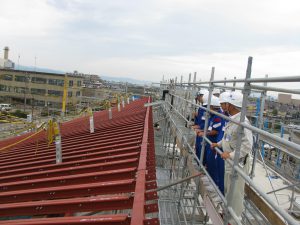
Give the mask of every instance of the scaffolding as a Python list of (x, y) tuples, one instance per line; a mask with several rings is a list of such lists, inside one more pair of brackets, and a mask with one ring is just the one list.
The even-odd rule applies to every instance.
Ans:
[[(163, 98), (153, 108), (157, 128), (155, 132), (157, 179), (159, 198), (159, 216), (161, 225), (176, 224), (180, 225), (195, 224), (228, 224), (229, 219), (233, 219), (236, 224), (284, 224), (299, 225), (299, 220), (292, 216), (300, 212), (294, 206), (300, 199), (298, 188), (299, 184), (281, 177), (286, 185), (280, 188), (274, 187), (270, 176), (275, 173), (265, 163), (260, 150), (263, 143), (267, 143), (280, 149), (278, 155), (283, 153), (299, 162), (300, 156), (300, 145), (289, 141), (263, 130), (263, 111), (267, 93), (271, 91), (295, 94), (300, 94), (300, 89), (281, 88), (269, 86), (269, 84), (283, 82), (300, 84), (300, 76), (251, 78), (252, 58), (249, 56), (245, 79), (230, 79), (214, 80), (215, 67), (212, 68), (209, 81), (196, 82), (196, 72), (192, 83), (190, 73), (188, 82), (183, 82), (183, 76), (178, 83), (177, 78), (167, 81), (163, 80), (160, 84), (160, 94)], [(233, 187), (224, 198), (203, 165), (203, 153), (206, 142), (212, 144), (206, 136), (208, 124), (208, 113), (206, 113), (204, 133), (200, 160), (196, 156), (194, 148), (195, 144), (195, 134), (189, 126), (192, 122), (193, 113), (199, 107), (239, 126), (239, 132), (248, 129), (252, 131), (255, 143), (252, 153), (253, 157), (252, 166), (250, 174), (244, 173), (239, 165), (239, 159), (241, 143), (241, 137), (238, 141), (234, 160), (229, 159), (225, 160), (232, 166), (231, 188), (239, 174), (246, 182), (245, 190), (244, 209), (241, 220), (232, 209)], [(235, 120), (222, 114), (210, 110), (211, 97), (214, 89), (239, 91), (243, 92), (243, 104), (240, 121)], [(260, 92), (260, 112), (257, 119), (257, 127), (245, 123), (248, 97), (253, 92)], [(209, 95), (207, 109), (197, 104), (193, 101), (196, 91), (202, 89), (208, 90)], [(266, 174), (267, 181), (271, 185), (272, 191), (267, 192), (255, 179), (256, 171), (261, 167)], [(285, 194), (288, 199), (288, 209), (283, 209), (279, 199), (281, 190), (288, 190), (288, 194)], [(296, 173), (300, 174), (300, 164), (295, 167)], [(219, 154), (223, 153), (217, 146), (215, 149)]]

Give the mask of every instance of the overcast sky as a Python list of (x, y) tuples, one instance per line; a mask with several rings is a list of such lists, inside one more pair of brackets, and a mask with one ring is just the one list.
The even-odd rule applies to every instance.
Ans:
[(222, 78), (244, 77), (247, 63), (248, 56), (253, 56), (253, 77), (263, 77), (266, 73), (270, 76), (283, 76), (300, 75), (300, 0), (254, 0), (250, 1), (236, 0), (81, 0), (0, 0), (0, 53), (2, 58), (4, 46), (10, 46), (10, 59), (17, 63), (20, 54), (20, 65), (34, 65), (34, 58), (37, 57), (37, 66), (66, 71), (77, 70), (84, 73), (92, 73), (100, 75), (121, 76), (144, 80), (160, 81), (164, 74), (167, 78), (184, 75), (186, 81), (190, 72), (198, 71), (198, 79), (208, 80), (212, 65), (216, 67), (216, 78)]

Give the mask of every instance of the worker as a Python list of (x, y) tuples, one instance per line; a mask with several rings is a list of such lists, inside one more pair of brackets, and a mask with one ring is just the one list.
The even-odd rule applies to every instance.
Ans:
[[(204, 112), (205, 114), (205, 109), (203, 109), (199, 107), (198, 110), (198, 111), (195, 115), (195, 122), (193, 126), (192, 127), (195, 131), (198, 130), (202, 130), (204, 129), (205, 119)], [(203, 96), (206, 95), (207, 95), (208, 91), (204, 90), (200, 90), (197, 94), (197, 99), (199, 103), (202, 107), (206, 107), (207, 103), (206, 101), (204, 104), (203, 100)], [(196, 139), (195, 148), (197, 157), (200, 159), (201, 151), (201, 147), (202, 137), (200, 137), (196, 135)]]
[[(224, 183), (225, 165), (224, 161), (222, 158), (218, 153), (215, 159), (215, 178), (216, 176), (215, 182), (219, 188), (219, 189), (224, 196)], [(226, 108), (228, 101), (229, 97), (231, 93), (229, 92), (224, 92), (220, 94), (219, 100), (221, 108), (219, 109), (221, 110), (218, 111), (227, 116), (229, 116), (228, 111), (227, 113)], [(227, 125), (228, 120), (224, 119), (222, 119), (222, 131), (218, 136), (217, 141), (218, 143), (221, 139), (222, 140), (224, 134), (226, 123)], [(223, 151), (223, 150), (220, 146), (220, 150)], [(212, 150), (215, 148), (211, 148)]]
[[(244, 172), (248, 175), (251, 165), (250, 153), (253, 145), (252, 131), (248, 129), (243, 129), (243, 133), (241, 137), (238, 131), (238, 125), (230, 121), (229, 121), (225, 127), (224, 136), (220, 142), (216, 143), (212, 143), (211, 147), (223, 147), (223, 152), (221, 156), (224, 160), (229, 159), (233, 160), (237, 149), (236, 145), (237, 145), (238, 138), (242, 138), (241, 149), (240, 147), (239, 165)], [(232, 201), (230, 205), (238, 217), (240, 218), (243, 211), (244, 190), (245, 182), (239, 174), (232, 188), (231, 186), (232, 168), (227, 161), (225, 163), (225, 197), (229, 197), (228, 196), (229, 191), (233, 191), (233, 195)], [(231, 119), (238, 121), (240, 121), (242, 104), (243, 100), (243, 94), (236, 92), (232, 92), (229, 97), (228, 102), (226, 105), (225, 109), (229, 114)], [(229, 219), (229, 223), (233, 225), (235, 223), (233, 219)], [(245, 123), (250, 124), (249, 120), (245, 117)]]
[(220, 94), (220, 90), (218, 89), (214, 89), (212, 93), (212, 95), (219, 98)]
[(227, 116), (229, 116), (228, 112), (227, 112), (226, 108), (228, 101), (228, 100), (230, 96), (231, 92), (227, 91), (223, 92), (220, 95), (219, 99), (221, 107), (222, 113)]
[[(203, 95), (207, 93), (207, 91), (205, 90), (199, 90), (201, 91), (197, 91), (195, 98), (195, 103), (202, 106), (203, 104)], [(195, 112), (194, 113), (194, 125), (199, 125), (198, 122), (198, 114), (201, 113), (202, 109), (201, 108), (197, 108), (199, 109)]]
[[(224, 162), (221, 157), (216, 151), (211, 149), (209, 144), (207, 143), (205, 146), (205, 157), (206, 167), (209, 174), (215, 183), (219, 188), (220, 192), (224, 194)], [(206, 136), (212, 143), (221, 141), (223, 137), (223, 133), (224, 121), (221, 117), (216, 115), (212, 113), (209, 113), (209, 115), (208, 126)], [(220, 106), (219, 98), (212, 96), (211, 98), (210, 109), (219, 113), (221, 113)], [(198, 131), (197, 135), (201, 137), (203, 136), (204, 132), (202, 131)], [(223, 176), (220, 176), (219, 171), (222, 170), (223, 172)]]

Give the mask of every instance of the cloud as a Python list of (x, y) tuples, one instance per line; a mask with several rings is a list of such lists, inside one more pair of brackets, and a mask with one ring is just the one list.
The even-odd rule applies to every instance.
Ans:
[(21, 37), (31, 37), (40, 38), (47, 37), (51, 32), (62, 28), (62, 23), (67, 17), (61, 12), (56, 10), (50, 6), (44, 1), (34, 0), (29, 1), (15, 0), (11, 1), (5, 1), (1, 2), (0, 13), (0, 23), (3, 30), (6, 36), (10, 38)]
[(1, 3), (0, 14), (0, 25), (3, 31), (1, 35), (0, 47), (8, 45), (11, 50), (11, 59), (17, 62), (18, 54), (21, 54), (20, 63), (26, 65), (32, 65), (36, 55), (38, 66), (70, 71), (76, 69), (82, 72), (92, 72), (98, 74), (111, 74), (116, 76), (129, 75), (135, 78), (158, 80), (164, 75), (180, 76), (197, 70), (205, 79), (210, 73), (211, 66), (216, 66), (216, 76), (224, 77), (229, 74), (239, 74), (244, 75), (247, 56), (254, 55), (254, 72), (263, 75), (267, 73), (276, 75), (280, 70), (282, 74), (296, 74), (299, 70), (297, 61), (300, 57), (299, 47), (300, 43), (300, 3), (296, 0), (263, 0), (259, 1), (221, 0), (132, 0), (128, 1), (120, 0), (109, 1), (79, 0), (10, 0)]

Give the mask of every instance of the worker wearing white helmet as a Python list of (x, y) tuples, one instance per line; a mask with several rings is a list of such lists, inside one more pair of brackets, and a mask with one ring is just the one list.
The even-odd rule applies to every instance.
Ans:
[(203, 101), (202, 100), (203, 95), (207, 94), (208, 91), (206, 90), (199, 90), (201, 91), (197, 91), (196, 95), (197, 101), (198, 104), (202, 104)]
[[(252, 133), (249, 129), (244, 129), (242, 136), (238, 133), (238, 125), (234, 123), (229, 121), (225, 127), (224, 136), (222, 140), (218, 143), (214, 143), (210, 146), (213, 148), (217, 146), (223, 148), (223, 154), (221, 155), (224, 160), (229, 158), (233, 160), (235, 154), (238, 149), (236, 147), (239, 138), (242, 138), (242, 141), (240, 151), (240, 160), (239, 158), (240, 165), (245, 173), (248, 174), (250, 169), (251, 164), (250, 155), (252, 149), (253, 141), (252, 137)], [(239, 175), (235, 183), (234, 187), (230, 187), (230, 185), (232, 174), (232, 167), (225, 161), (225, 197), (232, 188), (234, 188), (233, 192), (234, 194), (231, 205), (237, 216), (240, 218), (243, 210), (244, 190), (245, 182)], [(243, 104), (243, 95), (239, 92), (232, 92), (229, 97), (228, 102), (226, 105), (226, 110), (229, 114), (231, 119), (235, 120), (240, 121), (242, 102)], [(245, 117), (245, 123), (250, 124), (249, 120)], [(229, 222), (232, 224), (236, 224), (232, 218)]]
[[(204, 109), (199, 107), (198, 111), (195, 116), (195, 125), (191, 127), (196, 131), (197, 130), (203, 130), (204, 128), (205, 121), (205, 117), (204, 115), (205, 111)], [(200, 137), (196, 136), (195, 150), (197, 156), (200, 160), (201, 148), (202, 137)], [(207, 92), (209, 91), (201, 89), (198, 93), (199, 95), (200, 102), (202, 106), (202, 107), (206, 107), (206, 105), (204, 102), (203, 98), (207, 98), (203, 96), (205, 96), (209, 93)]]
[(230, 98), (231, 92), (227, 91), (223, 92), (222, 92), (219, 97), (220, 104), (221, 103), (228, 103), (228, 102)]
[[(201, 89), (201, 90), (196, 92), (196, 99), (195, 97), (196, 104), (203, 105), (203, 96), (207, 93), (209, 92), (206, 90)], [(195, 112), (194, 113), (194, 126), (198, 127), (199, 125), (199, 121), (198, 119), (202, 117), (202, 113), (200, 108), (197, 108), (199, 109)], [(200, 116), (197, 115), (199, 114)]]
[[(224, 180), (220, 178), (219, 173), (220, 167), (224, 168), (224, 163), (220, 156), (216, 152), (216, 151), (210, 149), (210, 145), (208, 143), (205, 148), (204, 161), (208, 172), (214, 181), (217, 186), (218, 186), (220, 190), (224, 195)], [(213, 113), (209, 113), (208, 127), (207, 132), (206, 134), (208, 139), (212, 142), (218, 142), (222, 139), (223, 135), (223, 131), (224, 121), (221, 117), (214, 114)], [(210, 107), (210, 109), (219, 113), (221, 113), (220, 106), (219, 98), (215, 97), (216, 96), (211, 96)], [(201, 137), (203, 136), (204, 132), (202, 131), (198, 131), (197, 135)], [(206, 102), (208, 101), (208, 96), (204, 95), (203, 99), (205, 103)], [(223, 175), (224, 173), (224, 169), (223, 170)]]
[(218, 97), (220, 96), (220, 89), (214, 89), (212, 93), (213, 96)]
[(231, 92), (226, 91), (222, 93), (221, 92), (219, 99), (222, 111), (223, 111), (223, 115), (224, 114), (227, 116), (229, 116), (226, 109), (227, 104), (225, 104), (229, 102), (229, 98), (231, 94)]

